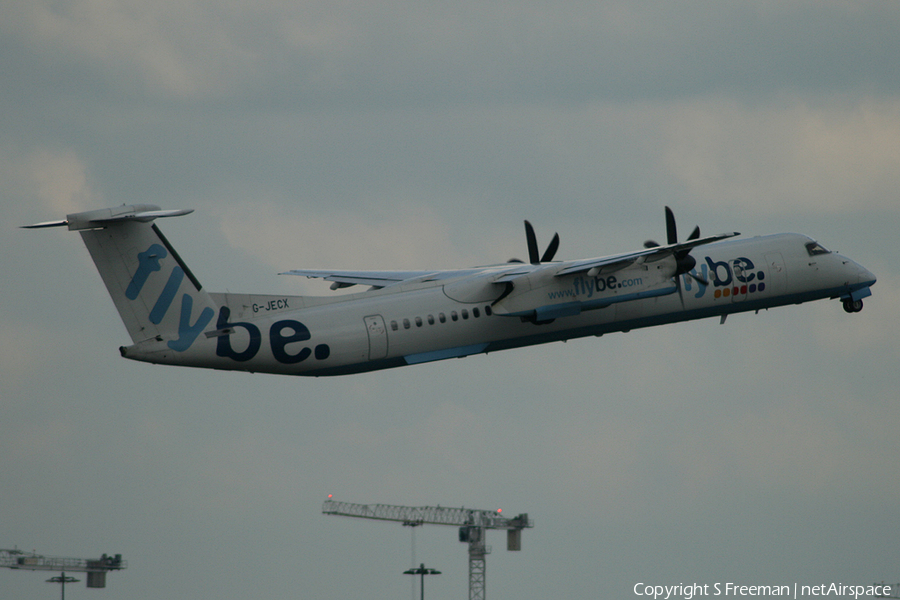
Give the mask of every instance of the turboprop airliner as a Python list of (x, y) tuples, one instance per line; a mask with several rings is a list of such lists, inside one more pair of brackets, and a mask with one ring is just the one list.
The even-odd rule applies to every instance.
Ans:
[(190, 214), (191, 210), (164, 210), (152, 205), (126, 206), (71, 214), (65, 220), (38, 223), (27, 228), (63, 226), (80, 233), (134, 343), (120, 348), (122, 357), (153, 363), (206, 368), (312, 376), (346, 375), (546, 343), (710, 317), (726, 318), (729, 314), (825, 299), (839, 299), (848, 313), (859, 312), (876, 278), (868, 269), (803, 235), (790, 233), (737, 239), (737, 232), (701, 237), (699, 227), (679, 243), (673, 213), (665, 207), (667, 244), (646, 241), (641, 250), (596, 258), (554, 262), (560, 239), (557, 234), (541, 254), (532, 225), (524, 221), (529, 260), (455, 270), (387, 271), (293, 270), (285, 274), (330, 280), (332, 289), (367, 285), (365, 291), (327, 296), (291, 296), (207, 292), (153, 221)]

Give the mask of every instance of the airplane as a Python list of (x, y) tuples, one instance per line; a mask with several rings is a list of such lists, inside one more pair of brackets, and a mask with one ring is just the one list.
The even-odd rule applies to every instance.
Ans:
[(65, 220), (38, 223), (25, 228), (65, 227), (81, 235), (134, 344), (119, 348), (124, 358), (158, 364), (307, 376), (341, 376), (577, 338), (717, 316), (723, 323), (729, 314), (825, 299), (841, 299), (845, 312), (859, 312), (877, 277), (851, 259), (830, 251), (808, 236), (790, 233), (736, 239), (737, 231), (701, 237), (699, 227), (679, 243), (673, 211), (665, 206), (667, 244), (647, 240), (643, 249), (598, 258), (553, 261), (559, 245), (558, 233), (540, 254), (533, 226), (525, 220), (528, 260), (455, 270), (386, 271), (292, 270), (283, 274), (330, 280), (332, 290), (358, 285), (369, 286), (365, 291), (327, 296), (296, 296), (207, 292), (154, 221), (189, 214), (193, 210), (162, 210), (158, 206), (140, 204), (69, 214)]

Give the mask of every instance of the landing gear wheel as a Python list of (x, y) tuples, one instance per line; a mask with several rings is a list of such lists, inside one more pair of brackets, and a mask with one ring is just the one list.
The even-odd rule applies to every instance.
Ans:
[(846, 312), (851, 313), (857, 313), (861, 311), (863, 307), (863, 300), (857, 300), (847, 299), (843, 301), (843, 307)]

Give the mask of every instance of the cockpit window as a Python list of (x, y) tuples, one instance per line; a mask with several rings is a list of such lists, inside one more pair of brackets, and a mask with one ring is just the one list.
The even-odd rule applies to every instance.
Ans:
[(813, 241), (805, 245), (810, 256), (813, 256), (825, 254), (829, 254), (831, 252), (825, 248), (817, 242)]

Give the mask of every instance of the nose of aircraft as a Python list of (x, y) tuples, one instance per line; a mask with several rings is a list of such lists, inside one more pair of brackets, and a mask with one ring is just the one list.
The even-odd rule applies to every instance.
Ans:
[(858, 267), (859, 275), (859, 283), (866, 283), (870, 285), (875, 283), (877, 279), (875, 275), (870, 271), (864, 267), (856, 263), (853, 263)]
[(853, 273), (857, 275), (856, 283), (861, 284), (871, 285), (875, 283), (877, 279), (873, 273), (858, 263), (846, 257), (842, 256), (845, 266)]

